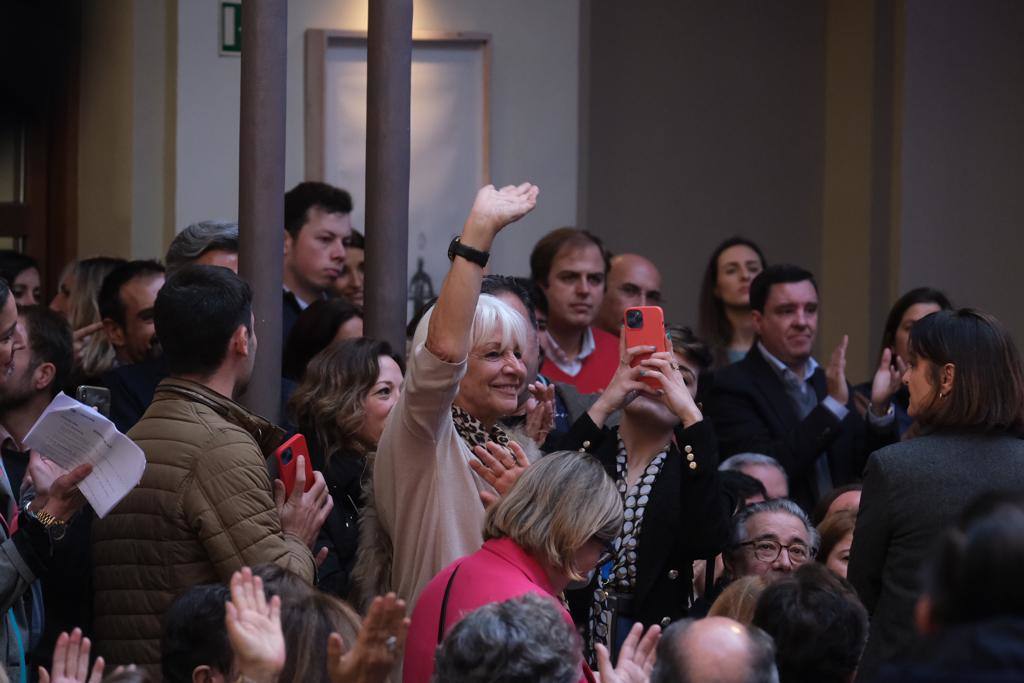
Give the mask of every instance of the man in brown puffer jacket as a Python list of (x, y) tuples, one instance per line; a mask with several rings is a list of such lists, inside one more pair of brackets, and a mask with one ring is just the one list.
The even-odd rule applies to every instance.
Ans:
[(159, 293), (154, 309), (155, 325), (172, 375), (158, 386), (152, 404), (128, 435), (143, 449), (148, 463), (140, 484), (105, 518), (93, 524), (93, 560), (96, 610), (94, 632), (98, 652), (112, 665), (134, 663), (158, 672), (162, 618), (176, 597), (193, 585), (227, 581), (238, 568), (274, 562), (313, 583), (316, 565), (310, 547), (333, 505), (319, 471), (310, 491), (303, 493), (299, 485), (286, 501), (282, 491), (273, 491), (264, 458), (282, 441), (282, 431), (234, 402), (250, 379), (256, 350), (250, 288), (228, 269), (209, 266), (187, 266), (174, 274)]

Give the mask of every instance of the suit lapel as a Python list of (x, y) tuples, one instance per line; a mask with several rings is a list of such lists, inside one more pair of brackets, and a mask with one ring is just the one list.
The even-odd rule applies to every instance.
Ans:
[(785, 430), (800, 422), (791, 400), (787, 394), (778, 377), (755, 345), (742, 362), (747, 364), (756, 391), (761, 394), (765, 401), (781, 423)]

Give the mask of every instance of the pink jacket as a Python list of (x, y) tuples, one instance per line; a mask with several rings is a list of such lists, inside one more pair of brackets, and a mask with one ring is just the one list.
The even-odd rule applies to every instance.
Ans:
[[(541, 566), (514, 542), (508, 539), (493, 539), (485, 542), (480, 550), (449, 565), (431, 580), (421, 594), (413, 612), (405, 652), (403, 668), (403, 683), (428, 683), (433, 675), (435, 650), (438, 644), (438, 631), (442, 601), (452, 573), (458, 566), (458, 573), (452, 583), (447, 604), (444, 632), (446, 633), (467, 614), (481, 606), (531, 593), (549, 596), (557, 602), (552, 586)], [(595, 679), (589, 667), (583, 662), (580, 683), (593, 683)], [(565, 619), (569, 624), (573, 623), (570, 614), (558, 603)]]

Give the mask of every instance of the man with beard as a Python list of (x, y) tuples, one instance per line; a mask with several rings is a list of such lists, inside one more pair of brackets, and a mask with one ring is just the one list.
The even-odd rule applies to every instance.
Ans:
[[(20, 327), (24, 330), (25, 348), (15, 354), (11, 373), (0, 392), (0, 449), (6, 476), (0, 484), (0, 511), (8, 521), (16, 515), (26, 473), (31, 472), (32, 487), (28, 489), (33, 498), (37, 489), (47, 490), (53, 477), (59, 473), (37, 454), (30, 454), (21, 442), (70, 375), (73, 362), (72, 333), (67, 321), (58, 313), (39, 306), (21, 309), (19, 316)], [(34, 594), (42, 590), (44, 614), (42, 639), (31, 653), (32, 665), (50, 666), (55, 640), (62, 631), (70, 631), (76, 626), (88, 631), (91, 620), (89, 557), (89, 537), (93, 512), (87, 507), (68, 521), (61, 543), (54, 545), (51, 566), (32, 590)], [(39, 614), (40, 605), (37, 601), (34, 614)], [(41, 625), (33, 622), (34, 629)]]
[(154, 337), (153, 308), (156, 297), (165, 280), (165, 269), (159, 262), (150, 260), (136, 260), (121, 264), (105, 277), (97, 298), (97, 303), (103, 324), (104, 332), (115, 351), (115, 366), (139, 363), (159, 352)]
[(148, 462), (140, 484), (106, 517), (93, 525), (93, 551), (97, 648), (110, 665), (135, 663), (155, 672), (160, 663), (161, 618), (179, 594), (197, 584), (225, 582), (241, 567), (273, 563), (290, 570), (311, 584), (316, 570), (311, 547), (332, 506), (322, 474), (317, 471), (311, 490), (304, 491), (304, 479), (299, 476), (289, 497), (278, 483), (273, 491), (264, 461), (282, 441), (283, 432), (236, 402), (251, 378), (257, 346), (250, 286), (228, 269), (194, 264), (173, 273), (156, 298), (153, 321), (171, 374), (158, 385), (152, 404), (128, 434), (143, 451)]
[[(0, 516), (0, 594), (9, 610), (0, 624), (0, 663), (11, 680), (26, 680), (29, 674), (26, 646), (32, 634), (29, 628), (41, 619), (40, 602), (33, 599), (32, 586), (37, 578), (49, 575), (61, 560), (69, 526), (85, 500), (76, 487), (92, 470), (87, 464), (55, 478), (39, 467), (40, 459), (35, 457), (32, 468), (36, 497), (19, 510), (17, 487), (13, 485), (6, 472), (2, 472), (3, 505)], [(60, 385), (61, 369), (42, 361), (32, 370), (27, 370), (34, 362), (32, 352), (25, 351), (25, 331), (19, 319), (15, 302), (6, 282), (0, 279), (0, 399), (11, 418), (2, 442), (5, 450), (20, 451), (19, 441), (32, 423), (27, 405), (34, 397), (25, 398), (37, 377), (42, 390), (49, 392)], [(70, 331), (62, 320), (62, 328), (50, 327), (53, 337), (57, 356), (69, 356), (71, 347)], [(13, 413), (18, 407), (24, 412), (20, 420)], [(62, 363), (66, 375), (70, 360)], [(17, 517), (16, 530), (12, 530), (15, 513)], [(29, 378), (23, 376), (22, 362)], [(44, 406), (49, 399), (38, 398)], [(49, 352), (40, 350), (38, 358)]]

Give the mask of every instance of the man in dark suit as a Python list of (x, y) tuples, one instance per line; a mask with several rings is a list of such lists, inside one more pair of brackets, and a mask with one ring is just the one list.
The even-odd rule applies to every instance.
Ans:
[(299, 314), (317, 299), (326, 298), (328, 291), (341, 274), (345, 264), (346, 244), (352, 233), (351, 213), (353, 206), (349, 192), (324, 183), (310, 181), (299, 184), (285, 194), (285, 224), (283, 278), (283, 310), (282, 325), (285, 342)]
[(790, 497), (807, 511), (832, 488), (859, 479), (869, 453), (898, 439), (890, 399), (900, 384), (899, 372), (887, 362), (879, 365), (872, 386), (871, 406), (864, 417), (854, 407), (851, 388), (845, 377), (845, 357), (848, 340), (845, 336), (825, 369), (810, 355), (816, 337), (819, 302), (817, 288), (812, 273), (792, 265), (776, 265), (765, 269), (751, 284), (750, 301), (758, 341), (743, 360), (716, 373), (709, 413), (714, 422), (722, 458), (741, 452), (763, 453), (780, 461), (790, 479)]

